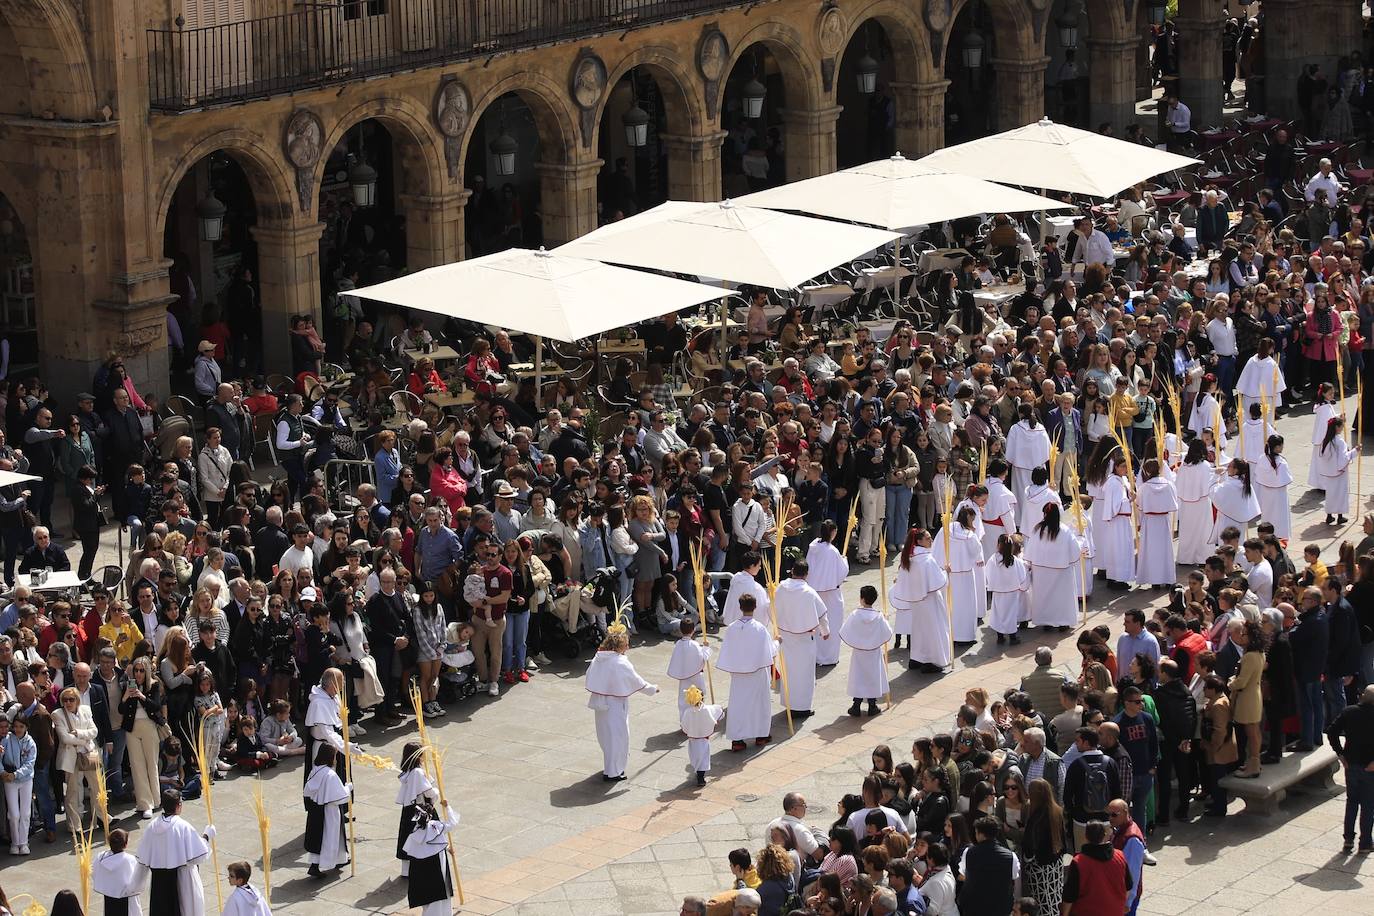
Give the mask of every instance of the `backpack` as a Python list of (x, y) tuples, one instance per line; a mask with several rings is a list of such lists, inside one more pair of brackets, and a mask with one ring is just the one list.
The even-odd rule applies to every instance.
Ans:
[(1104, 812), (1112, 799), (1106, 756), (1100, 754), (1092, 758), (1083, 758), (1085, 772), (1084, 781), (1083, 809), (1090, 813)]

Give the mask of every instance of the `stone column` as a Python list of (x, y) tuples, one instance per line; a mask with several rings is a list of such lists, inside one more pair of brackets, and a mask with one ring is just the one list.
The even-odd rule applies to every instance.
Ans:
[(1089, 94), (1090, 128), (1094, 130), (1102, 123), (1111, 123), (1116, 137), (1123, 137), (1126, 126), (1135, 121), (1135, 79), (1136, 49), (1141, 40), (1133, 37), (1115, 39), (1088, 37), (1089, 70), (1088, 89)]
[(950, 81), (944, 79), (928, 83), (891, 83), (895, 108), (895, 129), (896, 149), (908, 158), (919, 158), (944, 147), (944, 114), (945, 100)]
[(543, 225), (544, 245), (549, 248), (573, 240), (597, 227), (597, 184), (604, 161), (598, 158), (570, 164), (538, 163), (535, 168), (540, 178), (540, 203)]
[(785, 180), (789, 182), (830, 173), (837, 169), (836, 123), (842, 107), (835, 106), (813, 110), (786, 109), (782, 112), (785, 158)]
[(996, 107), (993, 129), (996, 133), (1036, 123), (1046, 115), (1045, 100), (1045, 74), (1049, 57), (1040, 57), (1028, 60), (994, 59), (990, 61), (996, 83), (995, 89)]
[(264, 365), (287, 368), (291, 365), (290, 330), (289, 316), (308, 313), (315, 318), (316, 327), (323, 332), (319, 253), (319, 243), (325, 227), (323, 223), (265, 222), (250, 230), (258, 246), (259, 281), (264, 325)]
[(466, 201), (471, 195), (471, 190), (460, 189), (437, 196), (401, 194), (398, 202), (406, 218), (407, 268), (412, 271), (462, 260), (465, 250), (465, 233), (464, 214)]
[(1202, 129), (1221, 125), (1223, 109), (1223, 94), (1221, 64), (1222, 22), (1219, 16), (1204, 16), (1197, 18), (1180, 18), (1175, 19), (1179, 32), (1179, 94), (1190, 110), (1194, 129)]
[[(1325, 36), (1318, 30), (1311, 36), (1322, 42), (1320, 47), (1314, 49), (1308, 56), (1312, 62), (1320, 62), (1329, 79), (1334, 83), (1338, 59), (1361, 49), (1363, 24), (1360, 3), (1356, 0), (1329, 0), (1329, 2), (1309, 5), (1304, 12), (1308, 22), (1319, 17), (1326, 25)], [(1268, 15), (1266, 4), (1266, 20)]]
[(1272, 116), (1287, 119), (1300, 117), (1296, 93), (1297, 79), (1304, 65), (1317, 60), (1318, 56), (1304, 49), (1308, 19), (1315, 14), (1315, 8), (1298, 0), (1265, 0), (1264, 7), (1265, 16), (1261, 39), (1264, 43), (1266, 111)]
[(668, 157), (668, 197), (672, 200), (714, 202), (722, 198), (721, 157), (722, 144), (727, 135), (724, 131), (713, 130), (702, 136), (660, 134), (659, 138)]

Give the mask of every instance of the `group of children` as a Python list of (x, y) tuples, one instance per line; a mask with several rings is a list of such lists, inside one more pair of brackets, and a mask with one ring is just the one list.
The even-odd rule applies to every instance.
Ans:
[(160, 744), (159, 782), (162, 789), (177, 789), (184, 798), (193, 799), (200, 795), (202, 779), (223, 778), (233, 769), (251, 773), (272, 768), (284, 757), (300, 756), (307, 752), (291, 718), (291, 704), (285, 699), (272, 700), (264, 712), (253, 689), (249, 701), (240, 706), (233, 698), (225, 706), (214, 688), (213, 676), (205, 673), (199, 676), (194, 706), (199, 722), (204, 722), (207, 757), (215, 761), (213, 773), (206, 774), (186, 765), (188, 750), (176, 735), (167, 736)]

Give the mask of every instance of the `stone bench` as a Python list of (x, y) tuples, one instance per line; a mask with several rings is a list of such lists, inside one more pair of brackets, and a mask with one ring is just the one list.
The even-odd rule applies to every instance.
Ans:
[(1331, 793), (1337, 789), (1333, 776), (1339, 767), (1339, 760), (1329, 745), (1324, 744), (1312, 752), (1288, 754), (1278, 764), (1265, 764), (1258, 779), (1243, 779), (1231, 774), (1221, 779), (1221, 785), (1227, 792), (1244, 800), (1246, 812), (1264, 815), (1275, 815), (1289, 788), (1310, 789)]

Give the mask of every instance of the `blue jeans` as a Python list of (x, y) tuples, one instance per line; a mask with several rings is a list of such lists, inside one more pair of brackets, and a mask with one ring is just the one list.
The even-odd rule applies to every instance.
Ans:
[(1374, 846), (1374, 774), (1361, 768), (1351, 766), (1345, 770), (1346, 786), (1346, 802), (1344, 820), (1344, 839), (1348, 842), (1353, 842), (1355, 838), (1355, 825), (1357, 813), (1359, 817), (1359, 847), (1364, 848)]
[(110, 742), (114, 748), (108, 753), (103, 755), (103, 764), (105, 769), (108, 793), (112, 798), (122, 796), (125, 790), (122, 768), (126, 754), (127, 740), (127, 733), (121, 729), (114, 729), (110, 735)]
[(907, 534), (910, 507), (912, 499), (912, 489), (904, 485), (887, 484), (886, 489), (886, 539), (889, 552), (895, 552), (901, 549), (904, 545)]
[(27, 548), (27, 542), (31, 542), (28, 529), (20, 527), (6, 527), (0, 529), (0, 550), (3, 554), (4, 580), (9, 583), (15, 581), (15, 570), (17, 563)]
[(56, 831), (56, 804), (50, 780), (50, 764), (34, 768), (34, 793), (37, 798), (44, 829), (48, 831)]
[(1325, 701), (1322, 682), (1298, 682), (1298, 702), (1301, 727), (1301, 739), (1303, 743), (1316, 747), (1321, 743), (1325, 724)]
[(130, 532), (130, 551), (142, 549), (143, 543), (143, 535), (144, 525), (142, 519), (137, 516), (131, 515), (125, 519), (125, 523)]
[[(1153, 788), (1154, 776), (1147, 771), (1135, 770), (1130, 805), (1132, 820), (1139, 824), (1144, 825), (1148, 823), (1147, 811), (1150, 794)], [(1166, 810), (1162, 815), (1168, 815)]]
[(55, 485), (51, 482), (45, 481), (32, 481), (29, 486), (32, 495), (27, 502), (28, 506), (35, 514), (39, 520), (39, 524), (50, 529), (52, 528), (52, 510), (55, 494)]
[(1328, 676), (1323, 683), (1323, 689), (1325, 701), (1325, 722), (1333, 722), (1347, 706), (1345, 691), (1345, 686), (1341, 678)]
[(1214, 371), (1216, 376), (1218, 392), (1232, 392), (1235, 378), (1236, 356), (1219, 356), (1217, 364)]
[(525, 669), (526, 658), (526, 645), (530, 614), (528, 610), (512, 612), (508, 607), (505, 617), (506, 625), (502, 638), (502, 658), (501, 667), (503, 672), (517, 672)]
[(1230, 766), (1222, 764), (1210, 764), (1212, 780), (1210, 790), (1209, 810), (1225, 813), (1228, 802), (1228, 794), (1225, 788), (1221, 785), (1221, 780), (1230, 772)]

